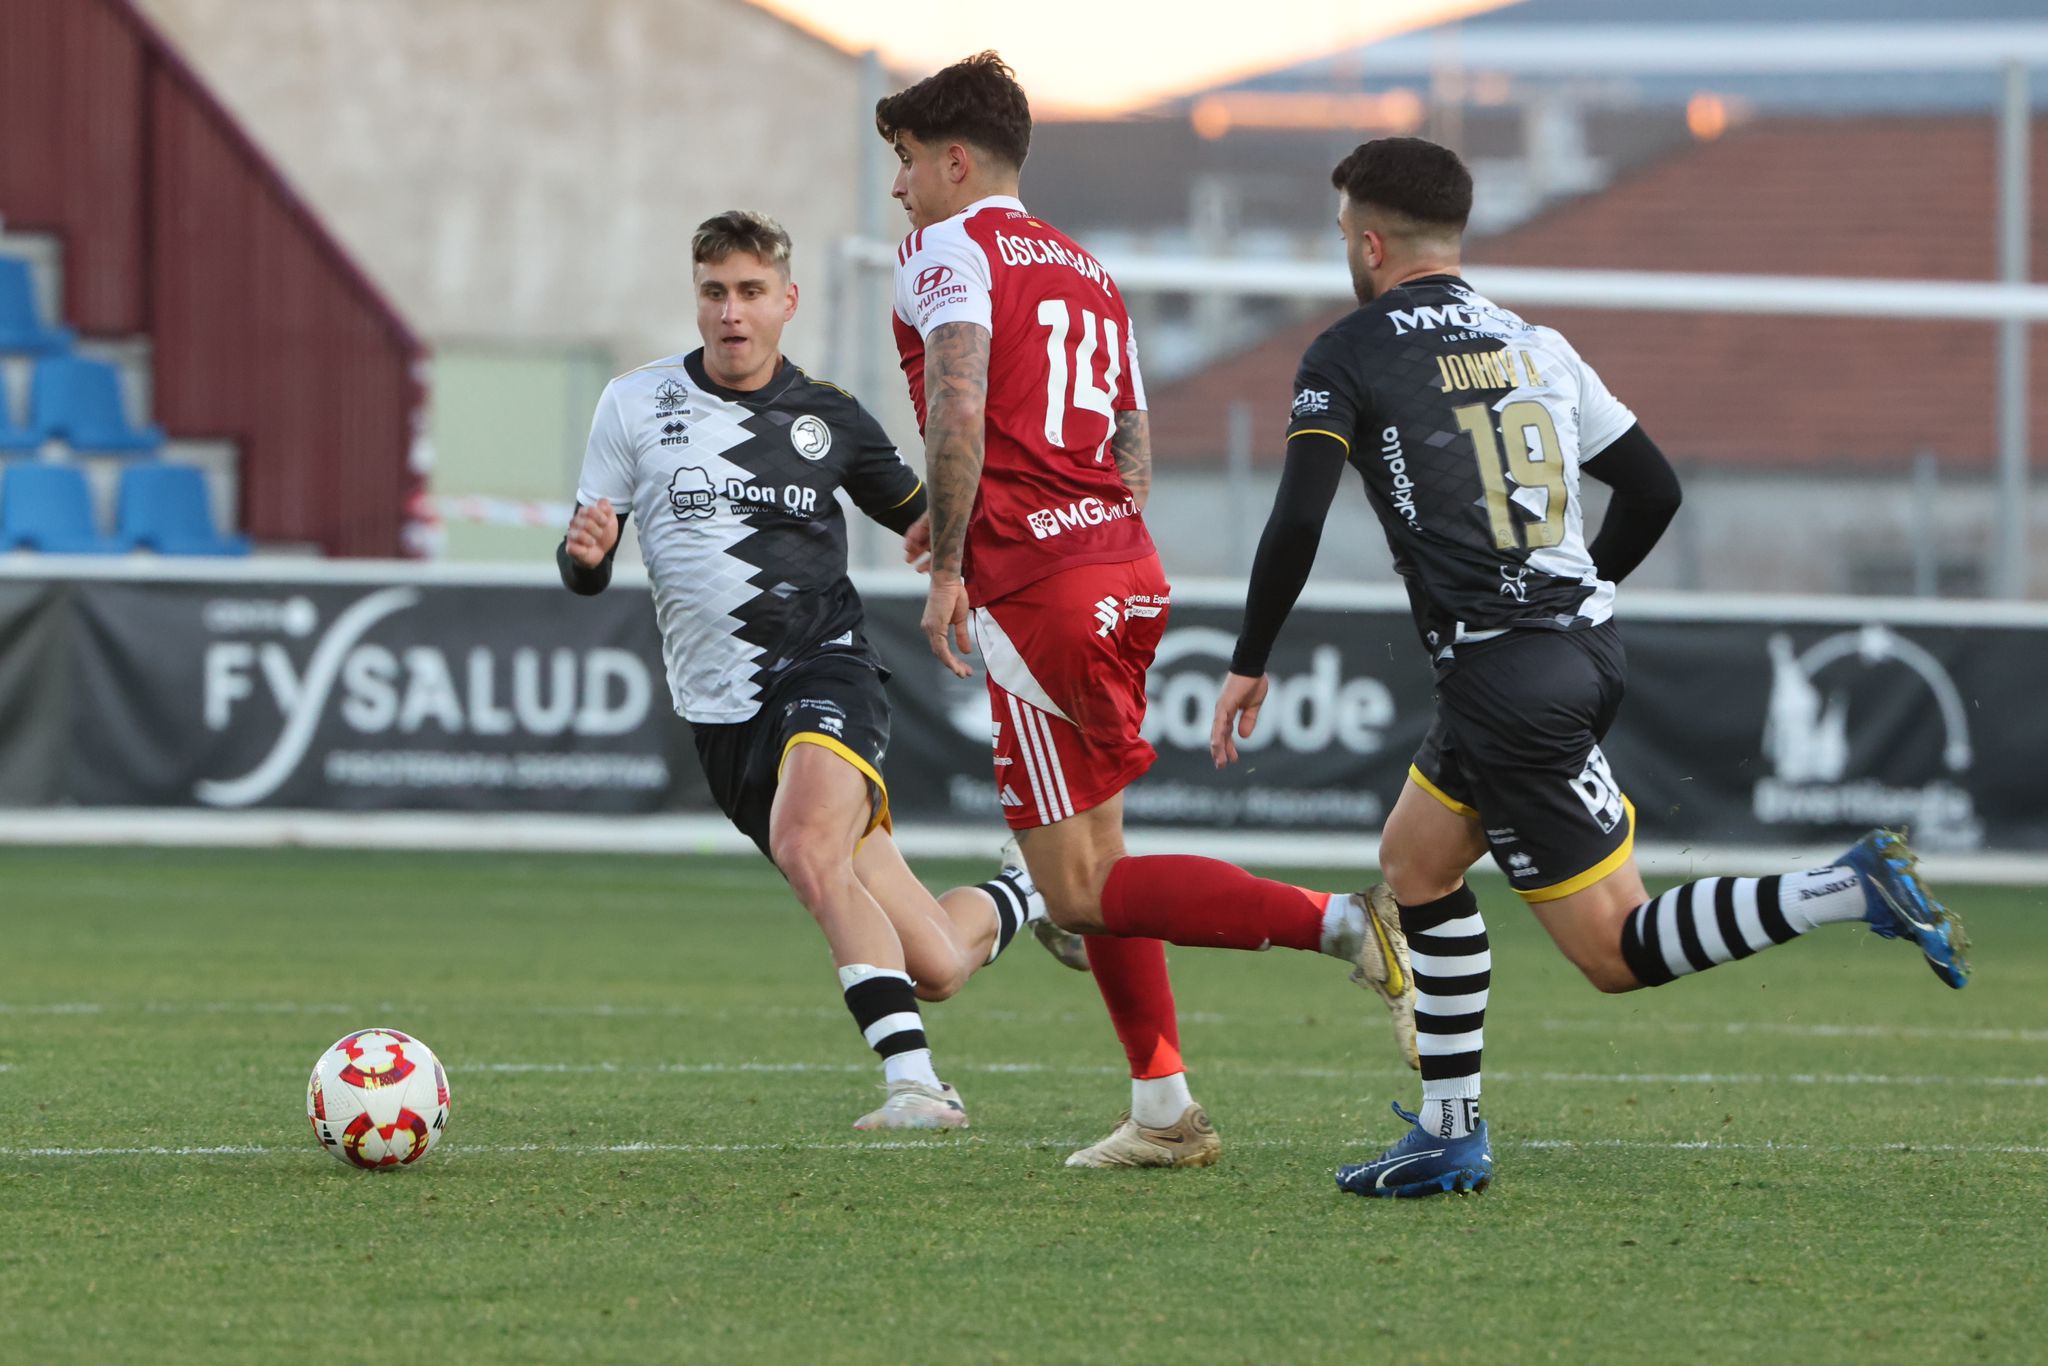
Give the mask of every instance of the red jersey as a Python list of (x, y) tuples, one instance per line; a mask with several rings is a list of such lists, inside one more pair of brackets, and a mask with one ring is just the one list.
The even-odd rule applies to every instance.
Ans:
[(991, 333), (984, 464), (966, 535), (963, 575), (974, 603), (992, 601), (1065, 568), (1144, 559), (1156, 551), (1110, 449), (1114, 413), (1146, 407), (1135, 342), (1122, 296), (1098, 262), (1063, 233), (1027, 213), (1016, 198), (995, 196), (979, 200), (956, 216), (910, 234), (897, 253), (894, 330), (921, 431), (926, 421), (925, 338), (938, 326), (959, 321), (977, 324)]

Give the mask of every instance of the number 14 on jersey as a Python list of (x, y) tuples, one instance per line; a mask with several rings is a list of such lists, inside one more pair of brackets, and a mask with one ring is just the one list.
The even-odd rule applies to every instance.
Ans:
[[(1095, 413), (1113, 424), (1113, 403), (1124, 362), (1117, 321), (1060, 299), (1044, 299), (1038, 306), (1037, 321), (1047, 328), (1047, 407), (1043, 429), (1047, 442), (1056, 449), (1065, 449), (1068, 414)], [(1095, 358), (1099, 349), (1106, 355), (1105, 376), (1099, 387), (1094, 380)], [(1096, 462), (1103, 460), (1109, 439), (1106, 433), (1094, 452)]]

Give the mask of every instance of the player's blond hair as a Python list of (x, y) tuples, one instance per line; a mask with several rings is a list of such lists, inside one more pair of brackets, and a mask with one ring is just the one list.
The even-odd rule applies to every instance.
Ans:
[(792, 246), (789, 234), (773, 217), (755, 211), (736, 209), (717, 214), (699, 225), (692, 237), (691, 250), (693, 265), (717, 263), (736, 253), (747, 253), (788, 273)]

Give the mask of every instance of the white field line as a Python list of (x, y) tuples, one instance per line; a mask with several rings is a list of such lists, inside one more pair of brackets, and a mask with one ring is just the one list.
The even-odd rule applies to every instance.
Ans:
[[(680, 1155), (823, 1152), (932, 1152), (955, 1146), (1020, 1150), (1057, 1149), (1086, 1143), (1082, 1137), (991, 1140), (977, 1137), (937, 1136), (924, 1141), (850, 1140), (833, 1142), (727, 1143), (630, 1142), (615, 1144), (450, 1144), (439, 1150), (444, 1157), (478, 1157), (536, 1154), (575, 1156)], [(1616, 1149), (1680, 1152), (1746, 1152), (1838, 1154), (2048, 1155), (2048, 1145), (1909, 1144), (1833, 1144), (1723, 1140), (1527, 1139), (1508, 1141), (1501, 1146), (1513, 1149), (1574, 1152)], [(110, 1157), (263, 1157), (312, 1155), (312, 1145), (250, 1145), (197, 1146), (0, 1148), (0, 1159), (76, 1159)], [(1268, 1149), (1305, 1148), (1313, 1145), (1306, 1138), (1236, 1141), (1233, 1147)]]
[[(0, 1003), (0, 1014), (57, 1016), (120, 1013), (212, 1015), (307, 1015), (367, 1017), (383, 1014), (470, 1014), (733, 1020), (769, 1017), (845, 1020), (842, 1006), (771, 1006), (747, 1009), (633, 1005), (604, 1003), (514, 1006), (474, 1003), (377, 1003), (369, 1006), (329, 1002), (88, 1002)], [(1822, 1039), (1914, 1040), (1995, 1043), (2048, 1043), (2048, 1029), (1730, 1021), (1664, 1020), (1629, 1018), (1551, 1018), (1500, 1023), (1506, 1027), (1539, 1029), (1548, 1032), (1586, 1032), (1617, 1036), (1648, 1031), (1738, 1037), (1750, 1034)], [(1001, 1023), (1101, 1023), (1100, 1011), (994, 1011), (972, 1011), (976, 1019)], [(1255, 1018), (1217, 1012), (1183, 1011), (1179, 1017), (1183, 1024), (1230, 1026), (1291, 1021), (1290, 1015)]]
[[(2048, 1089), (2048, 1075), (1992, 1076), (1856, 1073), (1580, 1072), (1503, 1069), (1486, 1072), (1486, 1080), (1496, 1084), (1578, 1084), (1648, 1086), (1840, 1086), (1881, 1088), (1972, 1087)], [(521, 1075), (597, 1075), (642, 1074), (692, 1076), (817, 1074), (852, 1075), (872, 1073), (873, 1063), (809, 1062), (727, 1062), (643, 1064), (501, 1061), (453, 1065), (450, 1074), (459, 1079), (466, 1074)], [(1211, 1073), (1254, 1074), (1294, 1080), (1370, 1082), (1411, 1075), (1396, 1068), (1335, 1068), (1226, 1062), (1212, 1063), (1198, 1070)], [(1124, 1068), (1028, 1062), (955, 1062), (948, 1063), (948, 1071), (972, 1074), (1089, 1077), (1121, 1077)], [(0, 1064), (0, 1072), (14, 1071), (13, 1064)]]
[[(2001, 1077), (1843, 1073), (1609, 1073), (1503, 1070), (1486, 1072), (1486, 1080), (1499, 1083), (1536, 1083), (1653, 1085), (1828, 1085), (1888, 1087), (1973, 1086), (2048, 1088), (2048, 1075)], [(501, 1074), (581, 1074), (630, 1072), (693, 1075), (808, 1073), (855, 1074), (873, 1071), (873, 1063), (767, 1062), (627, 1064), (612, 1063), (493, 1062), (456, 1067), (453, 1072), (480, 1071)], [(1220, 1062), (1195, 1070), (1234, 1073), (1248, 1072), (1291, 1079), (1348, 1081), (1407, 1074), (1394, 1068), (1351, 1069)], [(1125, 1070), (1111, 1066), (1084, 1066), (1023, 1062), (981, 1063), (952, 1061), (947, 1069), (960, 1072), (1076, 1076), (1121, 1076)]]

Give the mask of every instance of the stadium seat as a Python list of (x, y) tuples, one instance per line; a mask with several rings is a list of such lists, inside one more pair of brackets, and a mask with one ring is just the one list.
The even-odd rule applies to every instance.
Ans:
[(117, 499), (117, 535), (132, 544), (168, 555), (248, 555), (250, 547), (246, 536), (220, 534), (213, 523), (203, 471), (190, 466), (149, 464), (132, 466), (123, 471)]
[(27, 548), (50, 553), (117, 554), (130, 548), (123, 538), (100, 536), (95, 522), (90, 491), (83, 473), (74, 467), (38, 462), (14, 462), (0, 477), (0, 550)]
[(36, 312), (28, 264), (16, 258), (0, 256), (0, 351), (39, 353), (66, 351), (74, 338), (69, 329), (44, 324)]
[(0, 454), (35, 454), (44, 441), (41, 434), (29, 428), (16, 425), (8, 409), (4, 388), (0, 388)]
[(156, 426), (131, 427), (122, 406), (117, 373), (112, 365), (77, 355), (49, 356), (37, 361), (31, 388), (31, 427), (45, 435), (60, 437), (75, 449), (105, 452), (155, 453), (163, 447), (164, 435)]

